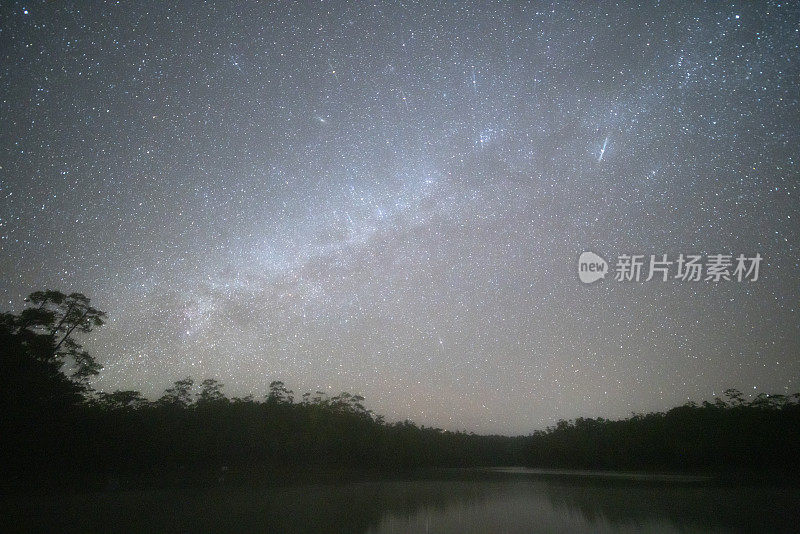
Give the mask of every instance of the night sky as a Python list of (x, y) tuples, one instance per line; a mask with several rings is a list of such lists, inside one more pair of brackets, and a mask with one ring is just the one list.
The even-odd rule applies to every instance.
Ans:
[[(573, 416), (620, 417), (709, 398), (732, 386), (750, 395), (800, 391), (800, 203), (800, 10), (797, 3), (668, 2), (617, 6), (600, 3), (537, 4), (356, 3), (90, 3), (56, 1), (0, 4), (0, 298), (6, 311), (17, 311), (30, 291), (48, 288), (82, 292), (109, 315), (109, 323), (85, 340), (105, 368), (92, 384), (100, 390), (138, 389), (153, 399), (180, 377), (218, 378), (229, 395), (264, 395), (271, 380), (280, 379), (296, 391), (359, 392), (369, 408), (394, 420), (482, 432), (525, 433)], [(615, 281), (613, 273), (590, 286), (578, 280), (578, 255), (593, 250), (614, 265), (619, 254), (659, 255), (762, 255), (758, 281), (680, 281)]]

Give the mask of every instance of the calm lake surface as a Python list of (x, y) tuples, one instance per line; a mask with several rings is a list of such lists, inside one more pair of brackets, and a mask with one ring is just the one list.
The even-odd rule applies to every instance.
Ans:
[(398, 478), (359, 477), (256, 487), (229, 484), (211, 488), (143, 490), (119, 490), (80, 494), (68, 493), (7, 499), (2, 506), (4, 530), (21, 531), (99, 532), (236, 532), (465, 533), (740, 532), (800, 532), (800, 489), (797, 485), (737, 482), (725, 482), (709, 478), (662, 475), (509, 469), (483, 470), (448, 470)]

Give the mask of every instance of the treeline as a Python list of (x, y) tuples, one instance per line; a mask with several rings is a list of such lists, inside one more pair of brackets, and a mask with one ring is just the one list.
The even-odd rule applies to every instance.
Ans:
[(112, 479), (126, 474), (181, 477), (197, 473), (212, 474), (214, 478), (250, 470), (312, 468), (407, 469), (423, 467), (522, 466), (557, 468), (724, 470), (753, 469), (798, 469), (800, 460), (795, 448), (800, 441), (800, 396), (762, 395), (748, 401), (736, 390), (703, 405), (688, 404), (663, 413), (636, 415), (624, 420), (577, 419), (525, 436), (484, 436), (417, 426), (410, 422), (390, 423), (365, 408), (361, 396), (344, 393), (331, 397), (319, 391), (297, 397), (281, 381), (274, 381), (262, 397), (227, 398), (221, 383), (209, 378), (197, 384), (190, 378), (177, 381), (153, 402), (135, 391), (97, 392), (87, 382), (101, 368), (74, 335), (102, 325), (104, 316), (84, 295), (48, 291), (31, 294), (21, 314), (0, 314), (0, 400), (5, 425), (1, 445), (11, 462), (4, 471), (4, 482), (13, 486), (39, 479)]
[(157, 401), (149, 401), (136, 391), (96, 392), (87, 381), (101, 368), (76, 339), (75, 332), (87, 333), (104, 323), (104, 313), (92, 307), (84, 295), (45, 291), (32, 294), (21, 314), (0, 314), (0, 399), (7, 424), (2, 445), (14, 462), (5, 474), (22, 479), (33, 473), (76, 476), (87, 473), (108, 474), (236, 471), (254, 466), (261, 468), (301, 466), (374, 469), (405, 469), (429, 466), (517, 465), (522, 455), (523, 439), (500, 436), (481, 436), (418, 426), (410, 422), (388, 423), (364, 407), (362, 397), (344, 392), (331, 398), (321, 392), (303, 394), (299, 399), (279, 381), (274, 381), (263, 397), (227, 398), (220, 383), (209, 378), (196, 385), (190, 377), (176, 382)]
[(261, 398), (225, 398), (219, 383), (211, 379), (204, 380), (195, 395), (191, 394), (192, 379), (188, 378), (177, 382), (156, 402), (147, 402), (136, 392), (99, 393), (88, 398), (75, 420), (79, 444), (83, 436), (92, 436), (93, 442), (109, 464), (124, 469), (135, 469), (139, 466), (207, 466), (237, 468), (252, 466), (303, 466), (396, 469), (430, 466), (506, 465), (519, 457), (513, 447), (515, 440), (506, 437), (480, 436), (417, 426), (411, 422), (387, 423), (362, 405), (363, 397), (344, 393), (330, 398), (321, 392), (303, 395), (298, 402), (281, 381), (272, 382), (268, 394)]
[(747, 401), (738, 390), (730, 389), (724, 392), (724, 397), (698, 404), (691, 402), (663, 413), (635, 414), (624, 420), (587, 419), (579, 418), (573, 421), (561, 421), (555, 426), (530, 435), (525, 451), (526, 465), (548, 467), (601, 469), (721, 471), (766, 470), (800, 474), (800, 392), (789, 396), (761, 394)]

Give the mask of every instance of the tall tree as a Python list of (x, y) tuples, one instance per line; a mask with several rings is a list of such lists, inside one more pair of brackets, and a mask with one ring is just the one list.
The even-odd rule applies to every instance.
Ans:
[(85, 334), (102, 325), (105, 313), (91, 306), (89, 298), (80, 293), (65, 294), (58, 291), (48, 290), (34, 292), (25, 299), (26, 306), (19, 314), (7, 313), (0, 314), (0, 380), (2, 384), (2, 401), (5, 408), (12, 414), (37, 410), (63, 407), (80, 401), (83, 394), (89, 389), (88, 378), (98, 373), (101, 367), (83, 347), (78, 338), (78, 334)]

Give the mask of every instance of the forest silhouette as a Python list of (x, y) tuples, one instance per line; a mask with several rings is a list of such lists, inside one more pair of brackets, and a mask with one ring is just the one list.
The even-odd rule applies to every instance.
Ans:
[(149, 400), (136, 391), (95, 392), (89, 381), (102, 367), (83, 347), (78, 336), (103, 325), (105, 314), (93, 307), (83, 294), (42, 291), (30, 294), (23, 312), (0, 314), (0, 402), (5, 421), (2, 446), (9, 461), (2, 484), (7, 488), (47, 483), (106, 482), (128, 476), (180, 481), (218, 481), (245, 473), (262, 473), (270, 470), (329, 469), (400, 470), (432, 467), (518, 466), (582, 469), (797, 472), (800, 460), (795, 448), (800, 439), (800, 395), (759, 395), (749, 400), (733, 388), (711, 402), (689, 403), (665, 412), (635, 414), (623, 420), (577, 418), (524, 436), (479, 435), (420, 426), (409, 421), (389, 422), (365, 408), (363, 397), (345, 392), (331, 397), (320, 391), (296, 396), (282, 381), (273, 381), (262, 397), (227, 398), (221, 383), (211, 378), (196, 383), (189, 377), (176, 381), (158, 400)]

